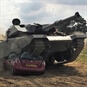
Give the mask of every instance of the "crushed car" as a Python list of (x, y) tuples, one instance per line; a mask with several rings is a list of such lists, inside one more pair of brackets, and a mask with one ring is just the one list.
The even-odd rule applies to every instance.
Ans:
[(13, 75), (20, 74), (43, 74), (45, 71), (45, 66), (46, 66), (45, 62), (41, 56), (36, 57), (31, 55), (30, 54), (29, 52), (26, 52), (22, 53), (22, 54), (18, 56), (14, 53), (12, 53), (8, 56), (9, 57), (5, 59), (4, 63), (4, 67), (5, 69), (10, 71), (12, 75), (13, 73)]

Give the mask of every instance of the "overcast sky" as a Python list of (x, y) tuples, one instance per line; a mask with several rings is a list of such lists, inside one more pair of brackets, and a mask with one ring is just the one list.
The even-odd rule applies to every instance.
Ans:
[(74, 15), (74, 13), (78, 11), (82, 17), (86, 19), (87, 21), (87, 0), (0, 0), (0, 28), (1, 26), (0, 31), (0, 33), (5, 33), (5, 32), (9, 27), (9, 26), (13, 24), (11, 22), (13, 18), (19, 18), (21, 20), (22, 24), (27, 24), (32, 23), (30, 24), (37, 23), (42, 23), (40, 24), (47, 23), (52, 23), (57, 20), (63, 19), (68, 17)]

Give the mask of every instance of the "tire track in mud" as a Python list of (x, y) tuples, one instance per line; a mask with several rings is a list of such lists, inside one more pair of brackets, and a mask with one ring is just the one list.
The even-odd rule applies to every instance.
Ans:
[[(3, 86), (2, 87), (44, 87), (40, 85), (35, 83), (33, 80), (30, 81), (30, 80), (18, 80), (18, 81), (17, 80), (12, 80), (12, 79), (5, 79), (5, 78), (0, 78), (0, 82), (1, 84), (6, 84)], [(1, 87), (1, 86), (0, 86)]]
[(3, 78), (0, 78), (0, 82), (5, 85), (1, 87), (19, 87), (19, 85), (15, 84), (15, 83), (12, 79), (11, 81)]
[(30, 80), (28, 80), (36, 86), (34, 87), (46, 87), (39, 82), (32, 79)]

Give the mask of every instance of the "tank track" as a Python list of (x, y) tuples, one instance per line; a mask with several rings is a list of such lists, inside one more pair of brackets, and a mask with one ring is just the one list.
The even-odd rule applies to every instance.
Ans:
[(64, 60), (62, 61), (58, 61), (59, 66), (60, 65), (64, 65), (63, 64), (71, 62), (75, 60), (76, 60), (77, 56), (78, 57), (84, 46), (84, 39), (77, 39), (74, 41), (73, 42), (70, 47), (66, 52), (62, 53), (64, 55), (60, 56), (64, 58)]
[(38, 56), (42, 53), (45, 48), (45, 46), (44, 41), (39, 39), (35, 39), (33, 42), (34, 46), (33, 50), (32, 55)]
[[(84, 46), (84, 39), (76, 39), (76, 43), (75, 41), (76, 45), (76, 47), (74, 44), (74, 48), (72, 44), (69, 50), (71, 55), (71, 57), (67, 59), (68, 62), (72, 62), (72, 61), (76, 60), (76, 59), (82, 50)], [(69, 54), (69, 53), (68, 52), (68, 54)]]

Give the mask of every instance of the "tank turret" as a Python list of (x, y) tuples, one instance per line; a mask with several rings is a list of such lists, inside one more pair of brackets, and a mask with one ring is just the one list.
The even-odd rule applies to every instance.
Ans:
[(83, 33), (87, 32), (86, 23), (86, 21), (82, 18), (78, 12), (76, 12), (75, 15), (70, 17), (63, 20), (61, 20), (57, 21), (52, 24), (46, 25), (48, 26), (43, 27), (43, 30), (47, 31), (51, 29), (52, 27), (56, 27), (58, 30), (59, 31), (69, 35), (70, 34), (74, 32), (75, 31), (85, 32)]

